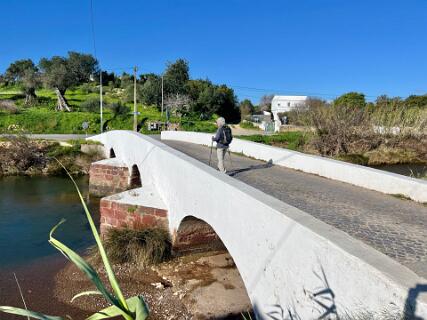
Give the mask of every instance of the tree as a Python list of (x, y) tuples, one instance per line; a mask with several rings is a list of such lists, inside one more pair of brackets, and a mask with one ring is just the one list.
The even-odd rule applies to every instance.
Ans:
[(18, 60), (10, 64), (5, 73), (5, 77), (9, 82), (16, 83), (20, 81), (24, 75), (27, 70), (39, 71), (37, 69), (37, 68), (31, 59), (21, 59), (23, 60)]
[(176, 94), (174, 95), (168, 95), (165, 100), (164, 102), (167, 109), (168, 110), (172, 113), (181, 117), (187, 113), (190, 110), (191, 100), (187, 95), (180, 94)]
[(8, 68), (5, 73), (5, 77), (8, 82), (17, 83), (21, 84), (23, 88), (25, 95), (25, 104), (27, 105), (32, 103), (36, 97), (36, 89), (41, 85), (40, 76), (38, 69), (35, 65), (31, 59), (25, 59), (23, 60), (18, 60), (11, 64)]
[(54, 89), (58, 97), (57, 110), (64, 111), (64, 110), (71, 111), (64, 96), (67, 89), (69, 88), (89, 81), (91, 76), (99, 71), (98, 68), (98, 62), (92, 55), (73, 52), (69, 52), (67, 58), (58, 56), (55, 56), (50, 59), (44, 58), (40, 60), (39, 65), (43, 73), (43, 78), (45, 85)]
[(252, 114), (254, 111), (254, 107), (251, 101), (247, 99), (246, 99), (241, 102), (240, 103), (239, 107), (241, 115), (241, 119), (243, 120), (244, 119), (248, 116)]
[(26, 96), (25, 101), (25, 105), (31, 105), (37, 97), (36, 94), (36, 89), (40, 87), (42, 83), (40, 75), (40, 73), (36, 71), (29, 69), (27, 69), (24, 73), (21, 80), (25, 95)]
[(226, 118), (227, 122), (240, 122), (240, 112), (237, 104), (237, 100), (232, 89), (224, 85), (219, 86), (213, 84), (208, 80), (189, 80), (186, 85), (185, 90), (192, 101), (191, 110), (194, 113), (199, 115), (201, 119), (207, 119), (211, 118), (213, 114), (217, 114)]
[(240, 115), (240, 111), (237, 104), (237, 99), (234, 93), (234, 90), (230, 88), (225, 85), (219, 85), (221, 86), (216, 86), (215, 91), (215, 98), (218, 105), (217, 114), (225, 118), (228, 123), (234, 123), (239, 122), (241, 117)]
[(164, 90), (168, 95), (173, 94), (185, 94), (185, 86), (189, 78), (189, 66), (187, 61), (183, 59), (179, 59), (172, 63), (168, 63), (166, 70), (164, 74)]
[(361, 93), (355, 92), (351, 92), (344, 94), (334, 100), (334, 106), (343, 106), (353, 108), (358, 108), (365, 107), (366, 104), (365, 95)]
[(262, 96), (259, 103), (259, 107), (260, 111), (266, 111), (270, 112), (271, 110), (271, 106), (272, 100), (274, 97), (274, 95), (272, 94), (270, 95), (266, 95)]
[(148, 75), (144, 75), (143, 74), (144, 78), (140, 80), (144, 82), (141, 88), (140, 99), (144, 104), (149, 105), (154, 105), (161, 106), (161, 94), (162, 96), (161, 87), (161, 78), (153, 73)]
[(404, 102), (405, 106), (410, 107), (419, 107), (417, 108), (425, 107), (426, 109), (427, 105), (427, 95), (410, 95), (410, 96), (406, 98)]

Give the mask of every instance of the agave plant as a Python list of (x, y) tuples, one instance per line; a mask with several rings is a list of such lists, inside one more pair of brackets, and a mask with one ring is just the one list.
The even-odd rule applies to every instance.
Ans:
[[(69, 260), (75, 264), (93, 283), (96, 287), (98, 291), (86, 291), (75, 295), (71, 301), (73, 301), (83, 296), (98, 294), (102, 296), (112, 305), (99, 311), (87, 318), (87, 320), (97, 320), (120, 316), (127, 320), (145, 320), (148, 316), (149, 312), (148, 307), (142, 296), (137, 296), (127, 299), (125, 299), (111, 266), (92, 218), (81, 193), (74, 179), (63, 165), (58, 161), (72, 181), (77, 191), (86, 214), (91, 230), (93, 234), (108, 277), (109, 282), (112, 288), (112, 293), (108, 290), (93, 267), (74, 251), (53, 237), (56, 230), (66, 220), (62, 220), (50, 231), (49, 243), (63, 254)], [(6, 306), (0, 306), (0, 311), (7, 313), (44, 320), (65, 320), (61, 317), (45, 315), (40, 313), (24, 309)]]

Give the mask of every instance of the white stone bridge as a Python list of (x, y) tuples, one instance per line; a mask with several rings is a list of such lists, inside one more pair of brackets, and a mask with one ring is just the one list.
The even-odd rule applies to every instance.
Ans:
[[(101, 200), (101, 230), (111, 227), (125, 227), (136, 228), (158, 226), (169, 230), (176, 248), (189, 248), (203, 244), (223, 244), (234, 259), (254, 308), (259, 319), (317, 319), (349, 314), (370, 316), (376, 319), (405, 312), (410, 319), (427, 319), (427, 281), (424, 277), (426, 269), (422, 256), (415, 268), (378, 251), (366, 242), (351, 236), (351, 230), (341, 230), (316, 218), (314, 205), (309, 213), (287, 203), (278, 197), (273, 197), (237, 179), (220, 173), (192, 156), (190, 147), (185, 154), (151, 137), (128, 131), (113, 131), (90, 138), (103, 144), (107, 159), (93, 164), (91, 168), (90, 187), (92, 192), (99, 195), (111, 195)], [(325, 159), (299, 154), (235, 139), (233, 150), (263, 160), (272, 159), (273, 163), (347, 182), (339, 182), (345, 189), (348, 183), (374, 190), (368, 193), (400, 193), (421, 202), (427, 202), (427, 184), (370, 169), (366, 172), (360, 167), (334, 161), (324, 164)], [(167, 132), (162, 135), (162, 139), (183, 140), (208, 145), (209, 135)], [(396, 201), (404, 201), (422, 217), (427, 217), (427, 208), (414, 202), (381, 195)], [(420, 234), (422, 251), (427, 240), (414, 224), (413, 229)], [(339, 172), (355, 176), (355, 180), (349, 181), (347, 175), (340, 179)], [(394, 186), (382, 186), (390, 181)], [(405, 207), (404, 203), (390, 202)], [(329, 180), (313, 175), (317, 179)], [(294, 164), (288, 162), (298, 159)]]

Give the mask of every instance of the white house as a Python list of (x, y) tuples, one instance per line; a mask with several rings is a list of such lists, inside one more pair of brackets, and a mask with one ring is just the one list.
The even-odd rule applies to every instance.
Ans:
[(279, 120), (278, 113), (288, 112), (289, 111), (298, 106), (303, 105), (305, 104), (308, 98), (307, 96), (281, 96), (275, 95), (272, 100), (271, 105), (271, 112), (273, 113), (274, 119), (275, 120)]

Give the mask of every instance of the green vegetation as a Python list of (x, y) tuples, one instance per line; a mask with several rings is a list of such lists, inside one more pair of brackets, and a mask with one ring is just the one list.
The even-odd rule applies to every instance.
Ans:
[(301, 151), (308, 140), (310, 136), (308, 134), (300, 132), (285, 132), (281, 133), (272, 135), (261, 135), (239, 136), (238, 138), (242, 139), (274, 146), (287, 148), (288, 149), (297, 151)]
[[(40, 133), (83, 133), (82, 122), (89, 122), (88, 133), (100, 132), (99, 104), (100, 78), (97, 60), (90, 55), (70, 51), (66, 57), (55, 56), (51, 58), (42, 58), (37, 66), (31, 59), (19, 60), (11, 64), (4, 75), (0, 77), (0, 133), (15, 133), (19, 132)], [(213, 131), (212, 126), (209, 122), (215, 117), (224, 116), (228, 122), (237, 122), (241, 119), (238, 104), (233, 90), (224, 85), (216, 85), (208, 80), (190, 79), (188, 62), (182, 59), (168, 63), (164, 72), (164, 112), (161, 116), (162, 86), (161, 76), (154, 74), (141, 74), (136, 80), (136, 87), (138, 106), (138, 127), (144, 129), (146, 121), (157, 121), (177, 123), (186, 130), (203, 131)], [(133, 104), (134, 76), (126, 73), (119, 75), (102, 71), (104, 110), (103, 129), (133, 129)]]
[[(99, 101), (99, 93), (85, 93), (84, 87), (80, 86), (72, 90), (68, 90), (65, 96), (70, 107), (77, 111), (71, 112), (55, 112), (56, 95), (50, 89), (37, 90), (38, 100), (37, 104), (31, 107), (25, 107), (23, 101), (24, 97), (17, 91), (7, 91), (8, 100), (2, 100), (6, 91), (0, 91), (0, 133), (66, 133), (83, 134), (87, 132), (82, 128), (83, 122), (88, 122), (89, 126), (87, 133), (91, 134), (100, 132)], [(131, 130), (133, 126), (133, 103), (122, 103), (119, 96), (107, 92), (104, 97), (104, 129), (108, 130), (121, 129)], [(200, 120), (189, 117), (180, 117), (170, 116), (170, 122), (179, 124), (182, 130), (210, 132), (215, 131), (214, 117), (210, 120)], [(163, 116), (156, 106), (149, 106), (138, 104), (138, 122), (143, 133), (153, 133), (146, 130), (146, 121), (166, 121), (165, 112)], [(9, 101), (3, 109), (2, 106), (4, 101)], [(88, 88), (94, 88), (94, 84)]]
[(243, 121), (238, 125), (242, 128), (247, 129), (257, 129), (259, 128), (255, 126), (252, 122), (247, 121)]
[(349, 93), (338, 98), (331, 104), (318, 99), (310, 99), (306, 105), (288, 112), (289, 118), (292, 124), (310, 128), (314, 133), (313, 137), (309, 140), (305, 147), (305, 151), (356, 163), (371, 165), (409, 163), (427, 163), (426, 151), (427, 137), (427, 105), (419, 106), (427, 102), (424, 96), (410, 97), (404, 100), (397, 98), (389, 98), (385, 96), (379, 96), (375, 103), (365, 103), (363, 94)]
[[(50, 233), (49, 243), (60, 252), (68, 259), (75, 264), (78, 269), (84, 273), (93, 283), (98, 291), (91, 291), (83, 292), (74, 296), (72, 301), (87, 295), (100, 294), (111, 304), (111, 306), (99, 311), (87, 319), (102, 319), (120, 316), (127, 320), (143, 320), (148, 318), (148, 308), (142, 296), (137, 296), (127, 299), (125, 299), (114, 273), (95, 225), (84, 199), (77, 185), (72, 177), (68, 174), (75, 186), (83, 207), (92, 232), (96, 241), (99, 253), (106, 271), (107, 277), (112, 290), (109, 290), (93, 267), (74, 251), (67, 246), (56, 239), (53, 235), (57, 229), (66, 220), (63, 220), (52, 229)], [(4, 306), (0, 306), (0, 311), (7, 313), (35, 318), (45, 320), (62, 320), (66, 318), (48, 316), (35, 312), (19, 308)]]

